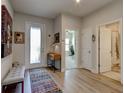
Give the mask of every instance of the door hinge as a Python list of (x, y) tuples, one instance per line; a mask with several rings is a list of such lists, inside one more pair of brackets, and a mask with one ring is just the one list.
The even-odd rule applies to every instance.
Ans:
[(98, 64), (98, 67), (100, 67), (100, 64)]

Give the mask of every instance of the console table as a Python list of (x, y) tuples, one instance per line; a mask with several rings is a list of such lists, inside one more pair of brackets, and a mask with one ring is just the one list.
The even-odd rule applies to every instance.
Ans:
[[(56, 69), (59, 69), (61, 72), (61, 55), (57, 53), (48, 53), (47, 56), (47, 65), (48, 67), (52, 67), (54, 72), (55, 72)], [(56, 63), (58, 63), (59, 61), (59, 68), (56, 67)]]

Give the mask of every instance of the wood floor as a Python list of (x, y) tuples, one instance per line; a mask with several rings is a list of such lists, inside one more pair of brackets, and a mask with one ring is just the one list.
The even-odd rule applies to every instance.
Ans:
[(63, 89), (61, 90), (64, 90), (64, 93), (123, 93), (122, 90), (123, 90), (122, 87), (121, 83), (117, 81), (111, 79), (101, 75), (95, 74), (92, 73), (86, 70), (82, 69), (71, 69), (73, 70), (68, 70), (64, 73), (57, 72), (55, 73), (51, 72), (53, 77), (54, 77), (54, 79), (58, 82), (59, 86)]
[[(48, 69), (48, 70), (52, 75), (53, 79), (56, 81), (59, 86), (63, 91), (63, 93), (123, 93), (122, 90), (122, 86), (120, 82), (116, 81), (101, 75), (95, 74), (92, 73), (86, 70), (82, 69), (74, 69), (68, 70), (64, 73), (58, 72), (53, 73), (52, 71)], [(29, 74), (27, 76), (26, 82), (28, 82), (28, 83), (29, 84), (24, 83), (26, 84), (25, 87), (25, 93), (29, 93), (31, 92), (29, 86), (31, 84), (27, 81), (30, 81), (28, 76)]]

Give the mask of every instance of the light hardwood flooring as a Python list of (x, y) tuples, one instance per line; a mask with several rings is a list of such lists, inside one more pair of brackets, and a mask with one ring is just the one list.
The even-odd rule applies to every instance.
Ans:
[(120, 81), (121, 81), (121, 77), (119, 72), (111, 71), (107, 71), (109, 72), (103, 72), (102, 75), (106, 76), (115, 80)]
[(54, 78), (58, 83), (60, 87), (64, 90), (64, 93), (122, 93), (122, 86), (120, 82), (114, 80), (101, 75), (95, 74), (92, 73), (86, 70), (82, 69), (70, 69), (72, 70), (68, 70), (64, 73), (57, 72), (55, 73), (51, 72), (53, 77), (54, 77)]
[(112, 71), (120, 73), (120, 64), (118, 62), (116, 65), (115, 63), (112, 67)]
[(66, 69), (69, 69), (76, 68), (76, 63), (75, 56), (70, 56), (66, 54), (65, 62), (66, 64)]
[[(56, 72), (54, 73), (50, 70), (48, 68), (48, 70), (51, 74), (53, 78), (57, 83), (59, 86), (63, 91), (63, 93), (122, 93), (122, 86), (120, 82), (114, 80), (101, 75), (95, 74), (92, 73), (86, 70), (82, 69), (74, 69), (68, 70), (64, 73), (60, 72)], [(26, 77), (25, 88), (25, 93), (30, 93), (31, 88), (29, 87), (30, 85), (29, 74), (26, 75), (27, 79)]]

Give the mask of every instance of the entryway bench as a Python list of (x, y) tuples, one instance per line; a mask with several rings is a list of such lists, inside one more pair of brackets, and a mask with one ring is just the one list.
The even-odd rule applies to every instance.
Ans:
[(25, 67), (23, 66), (16, 66), (18, 67), (13, 67), (8, 74), (2, 83), (3, 89), (4, 89), (9, 85), (15, 84), (22, 83), (22, 93), (24, 93), (24, 81)]

